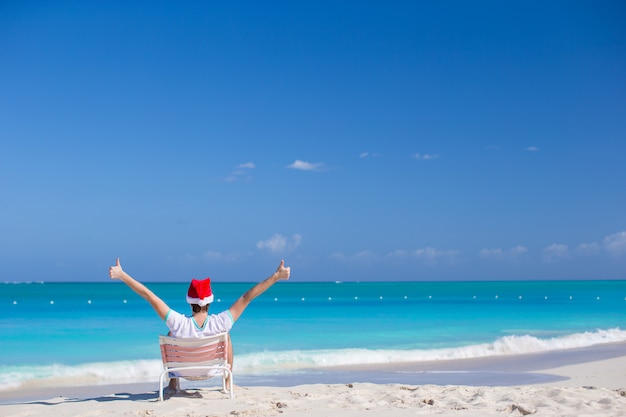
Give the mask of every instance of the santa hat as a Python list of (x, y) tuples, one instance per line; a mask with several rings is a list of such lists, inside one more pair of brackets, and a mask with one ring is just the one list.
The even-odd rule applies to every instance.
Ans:
[(194, 278), (191, 282), (188, 291), (186, 299), (189, 304), (196, 304), (200, 306), (204, 306), (213, 302), (214, 297), (210, 285), (210, 277), (203, 280), (199, 280)]

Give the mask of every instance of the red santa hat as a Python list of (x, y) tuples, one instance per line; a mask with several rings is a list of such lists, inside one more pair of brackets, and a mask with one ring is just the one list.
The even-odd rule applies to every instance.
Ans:
[(209, 304), (213, 301), (214, 297), (210, 285), (210, 278), (199, 280), (194, 278), (191, 282), (188, 291), (186, 299), (189, 304), (196, 304), (200, 306), (204, 306)]

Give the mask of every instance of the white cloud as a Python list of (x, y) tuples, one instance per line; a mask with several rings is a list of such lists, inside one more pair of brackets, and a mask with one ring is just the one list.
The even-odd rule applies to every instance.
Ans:
[(267, 249), (275, 253), (279, 253), (293, 250), (301, 244), (302, 236), (298, 234), (294, 234), (291, 239), (290, 239), (278, 233), (273, 235), (273, 236), (266, 240), (259, 241), (256, 245), (258, 249)]
[(428, 247), (414, 250), (411, 254), (417, 259), (432, 265), (437, 263), (440, 260), (450, 261), (454, 261), (458, 254), (458, 251), (454, 250), (439, 250), (435, 248), (431, 247)]
[(211, 263), (220, 262), (230, 262), (235, 261), (239, 259), (239, 252), (223, 253), (218, 251), (208, 250), (202, 255), (202, 259), (207, 262)]
[(351, 255), (347, 255), (341, 252), (333, 252), (330, 256), (332, 259), (344, 261), (348, 260), (363, 259), (374, 259), (378, 257), (377, 255), (372, 252), (367, 250), (364, 250)]
[(524, 151), (533, 152), (539, 151), (539, 148), (534, 146), (531, 146), (526, 148), (525, 147)]
[(437, 258), (439, 256), (441, 256), (441, 252), (436, 250), (437, 249), (430, 247), (426, 247), (428, 248), (418, 249), (414, 251), (414, 255), (419, 258), (424, 258), (429, 260), (433, 260)]
[(332, 260), (343, 262), (352, 262), (362, 264), (366, 263), (371, 264), (375, 262), (396, 261), (412, 259), (430, 265), (434, 265), (441, 261), (444, 262), (453, 263), (457, 260), (459, 252), (455, 250), (439, 250), (428, 246), (427, 248), (412, 250), (397, 249), (381, 257), (376, 253), (366, 250), (351, 255), (347, 255), (341, 252), (335, 252), (329, 256)]
[(246, 162), (248, 163), (243, 163), (236, 166), (236, 168), (243, 169), (255, 169), (256, 167), (254, 163), (252, 162)]
[(379, 154), (377, 153), (367, 152), (363, 152), (358, 156), (361, 158), (369, 158), (367, 157), (374, 158), (379, 156)]
[(500, 248), (497, 249), (482, 249), (480, 252), (480, 256), (483, 257), (487, 258), (492, 257), (501, 257), (504, 251)]
[(516, 256), (521, 255), (528, 252), (528, 250), (526, 247), (522, 246), (517, 246), (513, 248), (508, 252)]
[(612, 256), (616, 257), (620, 257), (626, 255), (626, 230), (618, 233), (613, 234), (604, 238), (604, 246), (607, 252)]
[(504, 250), (500, 248), (492, 249), (482, 249), (479, 253), (480, 257), (487, 259), (508, 260), (517, 260), (521, 256), (528, 252), (528, 249), (524, 246), (519, 245), (507, 250)]
[(547, 247), (543, 250), (543, 254), (545, 262), (550, 262), (559, 259), (569, 259), (575, 256), (594, 256), (605, 253), (613, 257), (619, 257), (626, 256), (626, 231), (622, 231), (605, 237), (601, 244), (595, 242), (589, 243), (581, 243), (571, 250), (566, 244), (553, 244)]
[(566, 244), (553, 244), (547, 247), (543, 251), (543, 258), (545, 262), (549, 262), (566, 259), (570, 259), (576, 256), (596, 256), (600, 254), (605, 253), (613, 257), (626, 257), (626, 231), (622, 231), (605, 237), (602, 243), (582, 243), (571, 249)]
[(543, 249), (543, 257), (545, 262), (551, 262), (560, 259), (568, 259), (571, 257), (568, 246), (564, 244), (553, 244)]
[(330, 256), (331, 259), (338, 261), (344, 261), (348, 258), (347, 257), (344, 253), (340, 252), (333, 252)]
[(299, 160), (296, 160), (295, 162), (288, 166), (286, 167), (288, 168), (301, 170), (308, 171), (319, 171), (323, 169), (325, 164), (321, 163), (311, 163)]
[[(425, 247), (413, 250), (397, 249), (382, 256), (369, 251), (364, 251), (351, 255), (347, 255), (341, 252), (335, 252), (329, 256), (333, 260), (365, 265), (372, 262), (397, 261), (406, 262), (409, 258), (431, 266), (448, 263), (452, 264), (462, 262), (459, 250), (443, 250), (432, 247)], [(591, 242), (570, 246), (566, 244), (556, 243), (549, 245), (542, 250), (543, 261), (547, 263), (562, 261), (575, 261), (575, 257), (580, 258), (607, 254), (615, 258), (626, 259), (626, 230), (605, 237), (601, 243)], [(518, 245), (510, 248), (486, 248), (479, 251), (478, 255), (481, 259), (496, 261), (503, 261), (515, 263), (529, 260), (529, 249), (523, 245)]]
[(378, 260), (378, 255), (368, 250), (364, 250), (351, 255), (347, 255), (341, 252), (335, 252), (330, 255), (330, 259), (335, 260), (333, 261), (341, 262), (354, 267), (364, 266), (368, 267)]
[(440, 155), (436, 154), (430, 154), (426, 153), (426, 154), (415, 153), (411, 156), (415, 159), (422, 160), (427, 160), (438, 159)]
[(346, 262), (375, 262), (389, 260), (413, 259), (430, 265), (434, 265), (439, 261), (443, 261), (454, 262), (458, 255), (458, 251), (452, 250), (440, 250), (430, 247), (408, 251), (401, 249), (397, 249), (381, 257), (376, 253), (366, 250), (350, 255), (346, 255), (340, 252), (336, 252), (330, 255), (330, 259)]
[(366, 250), (357, 253), (353, 255), (353, 258), (357, 259), (368, 260), (376, 259), (377, 257), (374, 253)]
[(228, 176), (224, 178), (224, 182), (234, 182), (243, 177), (247, 175), (249, 176), (244, 178), (247, 180), (251, 180), (250, 172), (249, 170), (256, 168), (255, 164), (252, 162), (246, 162), (248, 163), (243, 163), (236, 166), (236, 170), (234, 171)]
[(409, 253), (406, 250), (398, 249), (386, 255), (387, 258), (403, 258), (407, 256), (408, 256)]
[(582, 243), (584, 244), (579, 244), (575, 249), (575, 253), (582, 255), (595, 255), (599, 253), (600, 251), (600, 247), (601, 246), (596, 243), (592, 243), (588, 244)]
[(273, 252), (277, 252), (281, 251), (285, 249), (287, 244), (287, 239), (283, 236), (279, 234), (275, 234), (269, 239), (257, 242), (257, 248), (262, 249), (268, 249)]

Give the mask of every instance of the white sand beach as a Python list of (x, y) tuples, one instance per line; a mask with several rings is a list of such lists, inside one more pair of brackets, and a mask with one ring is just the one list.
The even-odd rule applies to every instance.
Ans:
[[(399, 383), (373, 383), (365, 382), (333, 384), (315, 383), (285, 387), (263, 386), (238, 386), (235, 399), (230, 399), (216, 388), (209, 387), (189, 391), (195, 395), (171, 397), (163, 402), (157, 402), (154, 384), (132, 386), (64, 388), (65, 395), (52, 395), (54, 390), (31, 391), (29, 400), (11, 400), (12, 395), (16, 398), (24, 392), (1, 393), (0, 416), (25, 417), (47, 415), (66, 417), (75, 416), (105, 416), (109, 415), (186, 417), (191, 416), (291, 416), (297, 417), (314, 416), (404, 416), (430, 415), (468, 417), (513, 415), (562, 416), (626, 416), (626, 346), (622, 344), (613, 347), (613, 357), (538, 370), (539, 374), (545, 376), (547, 382), (521, 385), (414, 385)], [(522, 361), (527, 365), (532, 362), (546, 363), (530, 356), (531, 361)], [(475, 366), (472, 360), (465, 363), (465, 367)], [(615, 350), (623, 350), (623, 355), (615, 356)], [(510, 357), (508, 362), (517, 363), (515, 357)], [(504, 372), (514, 378), (518, 374)]]

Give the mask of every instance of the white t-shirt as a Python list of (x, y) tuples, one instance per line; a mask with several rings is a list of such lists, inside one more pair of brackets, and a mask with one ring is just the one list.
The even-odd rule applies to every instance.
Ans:
[(184, 338), (199, 338), (211, 336), (221, 333), (229, 332), (234, 323), (230, 310), (226, 310), (218, 314), (209, 315), (203, 325), (199, 327), (193, 318), (179, 313), (174, 310), (170, 310), (165, 317), (165, 321), (170, 331), (171, 337)]

